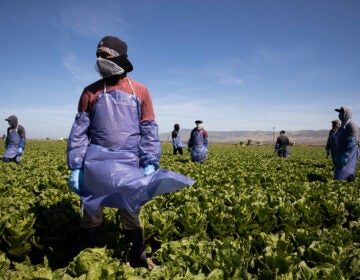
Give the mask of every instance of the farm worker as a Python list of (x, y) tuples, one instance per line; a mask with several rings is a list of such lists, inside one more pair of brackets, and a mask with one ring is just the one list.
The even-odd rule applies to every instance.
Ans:
[(118, 208), (126, 242), (130, 250), (129, 260), (132, 267), (145, 267), (151, 270), (153, 263), (147, 259), (144, 249), (143, 230), (140, 218), (140, 207), (153, 197), (165, 193), (175, 191), (193, 184), (193, 180), (183, 175), (167, 170), (159, 168), (159, 161), (161, 154), (161, 145), (158, 134), (158, 126), (155, 120), (151, 96), (147, 88), (127, 75), (134, 68), (127, 57), (127, 44), (118, 38), (111, 36), (106, 36), (99, 41), (97, 48), (97, 68), (102, 78), (84, 88), (78, 104), (78, 111), (69, 136), (67, 150), (67, 156), (68, 166), (71, 170), (69, 181), (69, 187), (75, 192), (80, 195), (82, 204), (81, 233), (80, 237), (85, 246), (94, 246), (96, 242), (96, 233), (103, 220), (103, 207)]
[(336, 148), (336, 133), (341, 124), (339, 120), (337, 119), (336, 119), (331, 122), (332, 123), (332, 127), (329, 132), (327, 141), (325, 149), (326, 149), (326, 151), (327, 157), (331, 156), (334, 165), (335, 167)]
[(20, 165), (26, 144), (26, 135), (24, 127), (18, 123), (18, 119), (16, 115), (12, 115), (4, 120), (8, 122), (9, 126), (7, 129), (7, 134), (5, 142), (5, 151), (3, 157), (3, 162), (9, 162), (13, 161)]
[(358, 127), (352, 119), (352, 111), (350, 107), (346, 106), (343, 106), (338, 109), (335, 109), (335, 111), (339, 112), (339, 118), (341, 122), (341, 125), (336, 134), (336, 154), (335, 161), (334, 180), (346, 180), (351, 182), (355, 181), (355, 174), (359, 157), (359, 149), (358, 145), (359, 129)]
[(176, 155), (178, 151), (181, 156), (183, 154), (183, 150), (181, 150), (187, 146), (182, 142), (181, 143), (180, 131), (179, 133), (180, 127), (180, 125), (178, 124), (174, 124), (174, 129), (172, 132), (172, 138), (173, 150), (173, 154)]
[(282, 158), (286, 158), (290, 157), (290, 152), (288, 148), (288, 145), (290, 145), (290, 143), (289, 139), (286, 135), (286, 133), (283, 129), (282, 131), (281, 129), (280, 134), (277, 138), (277, 140), (275, 146), (274, 151), (277, 152), (278, 156)]
[(191, 158), (193, 162), (198, 162), (203, 163), (206, 159), (206, 155), (208, 151), (209, 146), (208, 141), (208, 135), (207, 131), (203, 128), (203, 121), (201, 120), (196, 120), (195, 122), (196, 126), (191, 132), (189, 141), (188, 142), (188, 149), (190, 150), (191, 154)]

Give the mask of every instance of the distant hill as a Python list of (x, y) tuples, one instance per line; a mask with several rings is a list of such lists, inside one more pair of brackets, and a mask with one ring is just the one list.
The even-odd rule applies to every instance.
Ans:
[[(208, 131), (210, 143), (226, 143), (233, 144), (243, 142), (241, 143), (247, 144), (249, 139), (253, 145), (257, 143), (265, 145), (272, 145), (276, 139), (279, 135), (279, 132), (267, 131)], [(300, 130), (298, 131), (287, 131), (286, 134), (289, 138), (291, 142), (295, 142), (296, 145), (326, 145), (329, 130)], [(180, 129), (181, 136), (181, 140), (185, 143), (187, 143), (191, 130), (189, 129)], [(163, 142), (171, 142), (171, 132), (160, 134), (160, 140)]]

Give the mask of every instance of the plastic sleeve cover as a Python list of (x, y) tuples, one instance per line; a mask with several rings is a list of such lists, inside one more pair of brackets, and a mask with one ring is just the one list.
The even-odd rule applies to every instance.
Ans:
[(330, 136), (331, 138), (330, 134), (330, 132), (327, 140), (325, 149), (328, 150), (330, 150), (331, 145), (330, 144)]
[(192, 137), (190, 137), (188, 143), (188, 149), (192, 148)]
[(177, 137), (172, 139), (173, 145), (175, 148), (179, 148), (180, 146), (180, 139)]
[(204, 137), (204, 145), (208, 150), (208, 138), (206, 137)]
[(158, 124), (154, 121), (145, 121), (140, 123), (140, 133), (141, 137), (140, 141), (139, 152), (140, 166), (144, 167), (150, 164), (154, 165), (157, 169), (159, 167), (159, 163), (161, 154), (161, 145), (158, 133)]
[(193, 137), (193, 130), (190, 134), (190, 136), (188, 142), (188, 149), (192, 148), (193, 144), (193, 140), (194, 142)]
[(83, 165), (86, 152), (89, 143), (89, 139), (87, 133), (90, 122), (89, 114), (85, 112), (81, 112), (76, 115), (68, 140), (67, 147), (67, 162), (69, 169), (73, 170), (74, 169), (79, 169), (83, 168)]
[(25, 138), (21, 138), (20, 140), (19, 147), (21, 147), (24, 151), (26, 143), (26, 139)]

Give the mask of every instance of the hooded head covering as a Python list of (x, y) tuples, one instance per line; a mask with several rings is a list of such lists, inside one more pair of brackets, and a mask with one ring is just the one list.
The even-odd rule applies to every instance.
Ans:
[(335, 111), (339, 112), (339, 119), (340, 119), (342, 124), (346, 125), (349, 120), (351, 120), (352, 116), (352, 109), (348, 106), (342, 106), (338, 109), (335, 109)]
[(133, 66), (127, 57), (127, 44), (123, 41), (116, 37), (112, 36), (106, 36), (100, 40), (97, 47), (97, 52), (100, 50), (108, 49), (112, 50), (112, 54), (114, 54), (114, 58), (109, 58), (107, 59), (111, 61), (119, 66), (124, 69), (125, 73), (130, 72), (133, 70)]
[(12, 115), (10, 116), (4, 120), (7, 121), (8, 121), (11, 128), (16, 128), (18, 124), (18, 120), (16, 116), (14, 115)]

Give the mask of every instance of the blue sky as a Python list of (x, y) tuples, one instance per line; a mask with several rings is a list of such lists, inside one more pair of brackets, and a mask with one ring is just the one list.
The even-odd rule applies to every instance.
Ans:
[(85, 1), (75, 0), (14, 0), (0, 2), (1, 69), (0, 76), (2, 86), (0, 107), (1, 117), (0, 128), (1, 134), (6, 133), (7, 123), (3, 119), (12, 114), (17, 115), (20, 123), (25, 127), (28, 138), (59, 138), (68, 136), (76, 113), (78, 100), (84, 86), (100, 78), (95, 69), (95, 54), (97, 42), (105, 35), (115, 35), (128, 43), (128, 57), (134, 65), (134, 71), (128, 75), (147, 86), (152, 96), (156, 117), (161, 133), (171, 132), (174, 123), (179, 123), (182, 128), (193, 128), (195, 119), (202, 119), (207, 130), (227, 131), (240, 130), (273, 130), (330, 129), (330, 121), (338, 117), (334, 109), (345, 104), (351, 106), (354, 114), (353, 119), (360, 125), (360, 0), (221, 0), (186, 0), (180, 1), (152, 0), (127, 1), (119, 0)]

